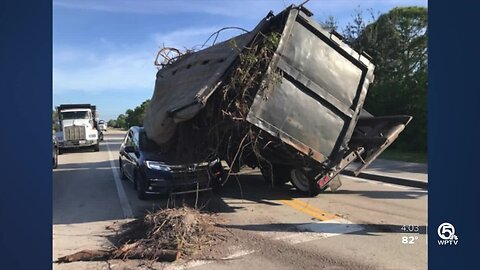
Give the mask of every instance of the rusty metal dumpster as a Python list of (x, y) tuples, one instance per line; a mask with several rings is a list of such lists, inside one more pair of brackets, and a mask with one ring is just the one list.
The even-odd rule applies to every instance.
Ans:
[[(363, 52), (357, 52), (344, 43), (339, 34), (325, 30), (311, 17), (312, 13), (303, 7), (291, 6), (275, 16), (270, 13), (251, 31), (201, 51), (186, 54), (159, 70), (151, 105), (145, 116), (144, 125), (148, 136), (167, 151), (186, 154), (182, 158), (208, 159), (215, 155), (227, 161), (235, 171), (243, 166), (260, 167), (267, 181), (280, 184), (290, 181), (300, 191), (314, 196), (328, 187), (333, 179), (350, 163), (357, 160), (363, 163), (356, 172), (358, 174), (395, 140), (412, 118), (408, 115), (375, 117), (364, 110), (363, 106), (369, 86), (374, 81), (374, 65), (370, 56)], [(253, 49), (255, 54), (248, 54)]]

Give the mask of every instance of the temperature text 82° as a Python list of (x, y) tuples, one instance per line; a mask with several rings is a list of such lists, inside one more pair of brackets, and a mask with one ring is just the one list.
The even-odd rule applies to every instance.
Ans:
[(411, 245), (415, 244), (416, 240), (418, 240), (418, 236), (402, 236), (402, 244), (407, 244)]

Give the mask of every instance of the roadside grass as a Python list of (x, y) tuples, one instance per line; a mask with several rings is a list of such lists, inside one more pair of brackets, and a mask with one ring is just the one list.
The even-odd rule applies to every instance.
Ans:
[(404, 151), (397, 149), (386, 149), (378, 158), (390, 160), (395, 160), (408, 162), (421, 163), (428, 163), (428, 157), (427, 152), (410, 152)]

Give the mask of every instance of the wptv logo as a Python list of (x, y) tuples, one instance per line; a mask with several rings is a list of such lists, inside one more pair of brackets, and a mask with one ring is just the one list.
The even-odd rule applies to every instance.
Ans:
[(442, 246), (449, 245), (457, 245), (458, 243), (458, 238), (455, 234), (455, 227), (451, 224), (447, 222), (443, 222), (438, 228), (437, 230), (438, 236), (442, 239), (437, 240), (439, 245), (444, 245)]

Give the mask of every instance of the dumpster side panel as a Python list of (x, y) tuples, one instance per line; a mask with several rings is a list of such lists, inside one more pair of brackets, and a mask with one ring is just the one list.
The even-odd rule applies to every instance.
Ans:
[[(321, 96), (325, 99), (335, 99), (348, 106), (352, 107), (357, 93), (357, 89), (362, 77), (362, 70), (353, 64), (336, 50), (310, 31), (300, 23), (295, 23), (293, 29), (291, 37), (285, 50), (285, 53), (282, 58), (286, 63), (293, 67), (318, 86), (318, 88), (313, 88), (317, 95)], [(354, 112), (352, 109), (350, 115)]]
[(310, 155), (319, 162), (341, 158), (342, 151), (345, 150), (361, 111), (369, 83), (373, 80), (373, 65), (364, 57), (356, 52), (339, 40), (333, 38), (331, 34), (322, 29), (320, 25), (304, 15), (301, 11), (291, 10), (275, 56), (269, 67), (269, 71), (281, 74), (281, 80), (258, 92), (247, 117), (248, 121), (282, 140), (306, 155)]
[[(320, 153), (330, 153), (334, 148), (339, 134), (345, 128), (347, 119), (337, 115), (325, 102), (312, 96), (312, 94), (306, 91), (302, 91), (297, 84), (286, 78), (283, 78), (281, 83), (277, 85), (272, 94), (262, 105), (256, 109), (258, 125), (265, 127), (270, 134), (275, 136), (279, 136), (288, 140), (295, 144), (308, 142), (308, 147), (314, 151)], [(269, 122), (274, 124), (269, 126)], [(304, 150), (308, 151), (308, 148)]]

